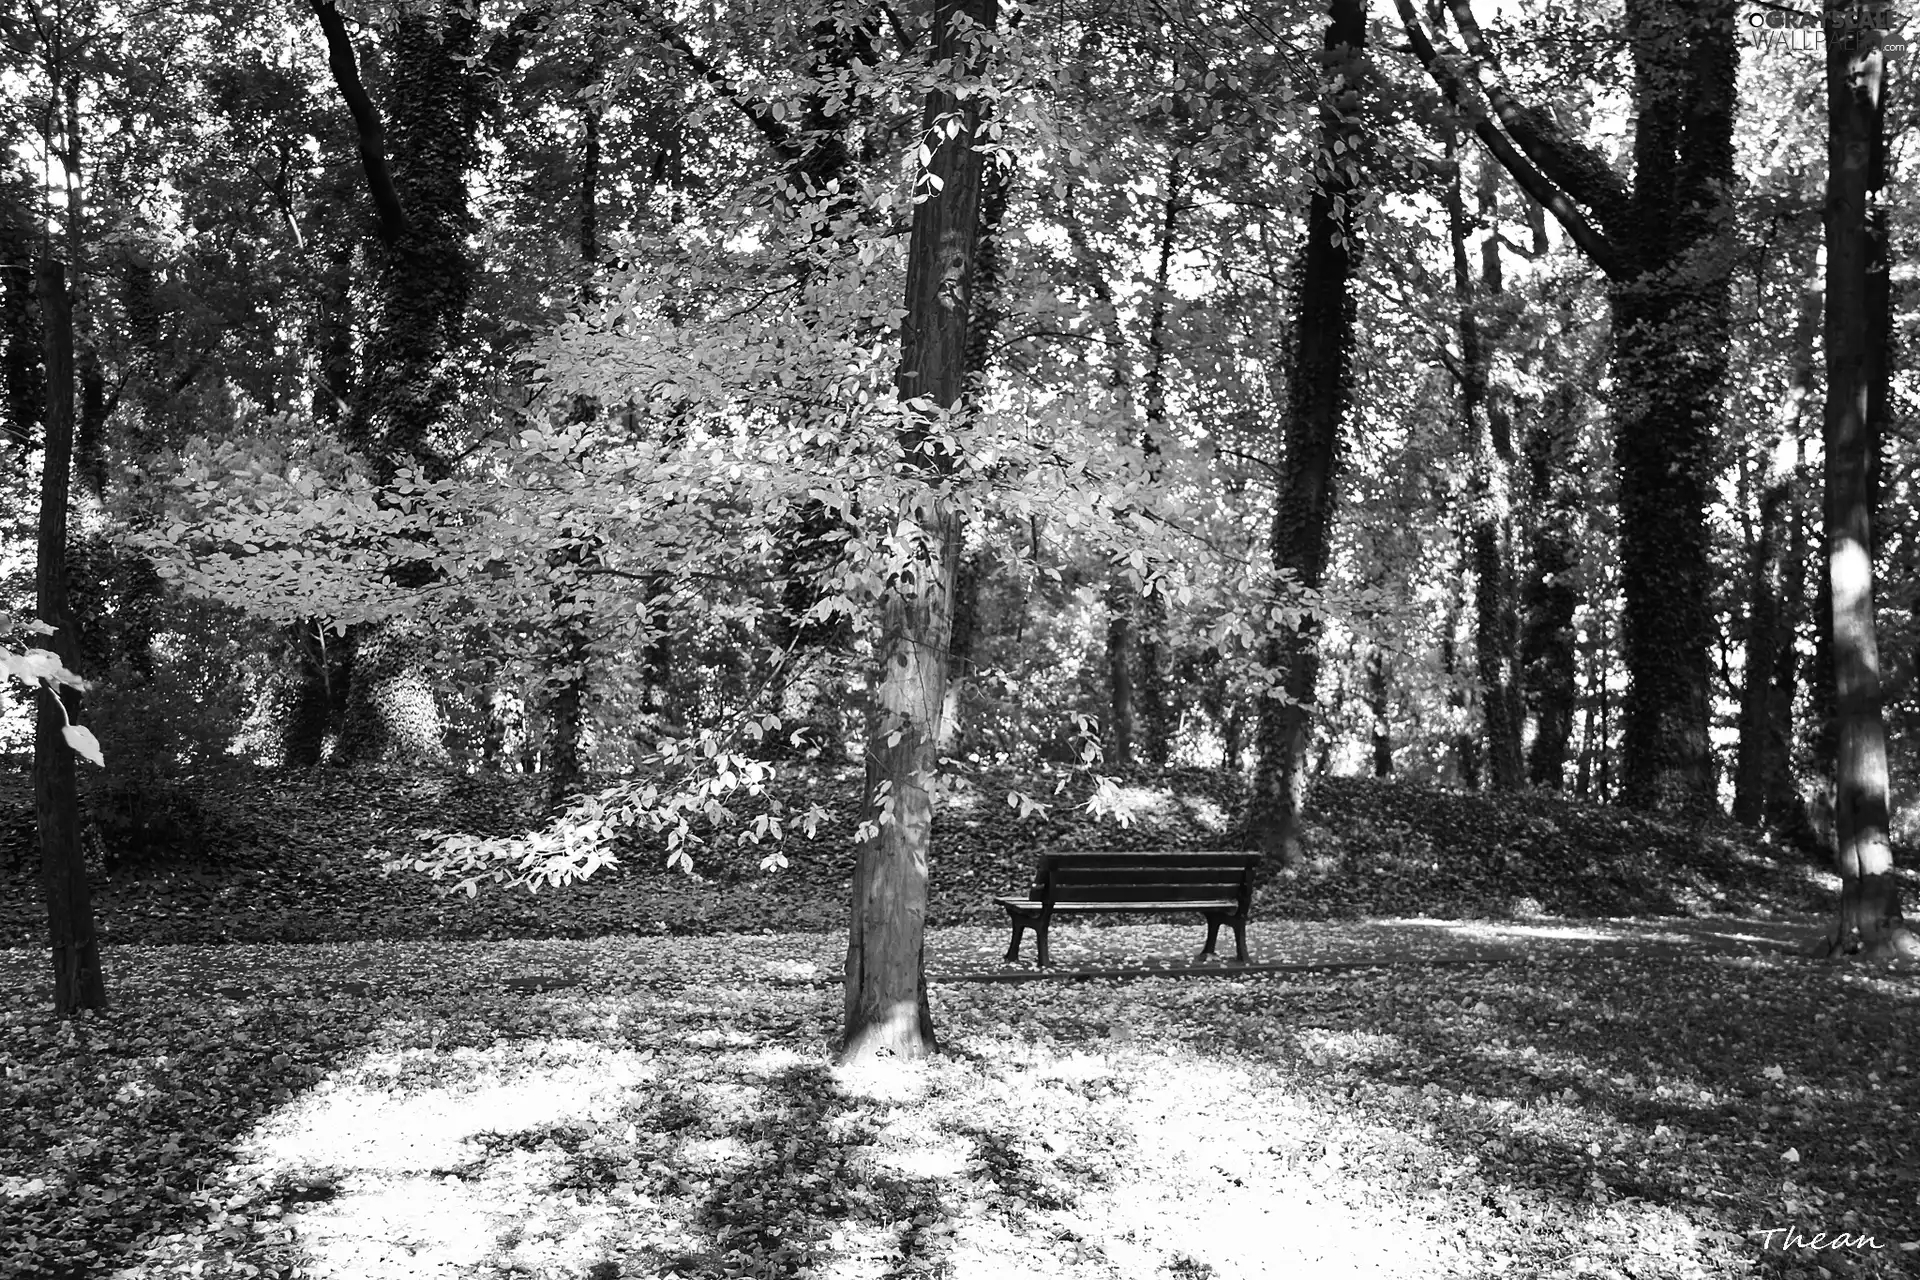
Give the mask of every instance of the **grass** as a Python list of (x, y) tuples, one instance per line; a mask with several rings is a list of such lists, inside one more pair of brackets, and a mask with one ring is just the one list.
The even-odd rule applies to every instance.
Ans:
[[(841, 888), (829, 854), (766, 883), (744, 858), (708, 858), (706, 884), (637, 870), (578, 895), (445, 903), (400, 878), (384, 880), (338, 846), (413, 820), (412, 782), (359, 778), (356, 805), (324, 787), (256, 781), (222, 817), (230, 843), (201, 863), (117, 877), (105, 898), (123, 940), (105, 948), (113, 1009), (62, 1025), (46, 1018), (39, 951), (0, 951), (0, 1277), (626, 1277), (1177, 1276), (1905, 1276), (1920, 1271), (1920, 1180), (1915, 1173), (1920, 976), (1766, 953), (1538, 954), (1483, 963), (1113, 981), (936, 982), (931, 996), (945, 1052), (931, 1064), (861, 1076), (834, 1069)], [(1373, 785), (1324, 791), (1312, 863), (1269, 886), (1268, 912), (1348, 918), (1417, 898), (1431, 916), (1508, 916), (1612, 901), (1818, 909), (1821, 886), (1792, 860), (1718, 830), (1680, 829), (1536, 798), (1509, 805)], [(935, 943), (954, 951), (993, 945), (992, 916), (965, 903), (1010, 885), (1036, 838), (995, 817), (984, 795), (970, 837), (950, 837)], [(1122, 832), (1060, 823), (1037, 838), (1089, 843), (1210, 838), (1199, 791), (1142, 787), (1163, 817)], [(596, 892), (646, 911), (681, 910), (672, 936), (551, 937)], [(297, 909), (329, 943), (203, 943), (270, 930)], [(1276, 924), (1275, 937), (1381, 937), (1379, 926)], [(278, 860), (245, 832), (252, 812), (280, 814)], [(1159, 948), (1171, 933), (1084, 932)], [(347, 902), (313, 901), (311, 875), (325, 874)], [(407, 920), (419, 933), (369, 941)]]

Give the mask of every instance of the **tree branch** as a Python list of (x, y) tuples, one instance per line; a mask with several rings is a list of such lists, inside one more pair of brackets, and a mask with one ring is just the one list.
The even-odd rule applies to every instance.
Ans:
[(677, 53), (694, 73), (698, 75), (718, 94), (741, 111), (783, 162), (792, 163), (800, 158), (802, 150), (791, 129), (782, 121), (774, 117), (767, 103), (744, 93), (721, 71), (700, 54), (676, 28), (646, 12), (642, 6), (630, 3), (627, 10), (637, 23), (651, 30), (660, 40)]
[(1470, 100), (1457, 74), (1443, 62), (1413, 9), (1411, 0), (1394, 0), (1415, 55), (1442, 92), (1444, 99), (1466, 119), (1478, 138), (1528, 195), (1551, 212), (1571, 238), (1605, 274), (1611, 277), (1622, 271), (1622, 261), (1613, 244), (1595, 228), (1561, 188), (1548, 178), (1516, 149), (1512, 141)]
[(333, 0), (308, 0), (326, 37), (330, 70), (356, 124), (360, 156), (370, 195), (376, 211), (380, 239), (391, 247), (407, 236), (410, 229), (386, 157), (383, 122), (360, 77), (356, 54), (349, 34)]
[(1593, 210), (1603, 229), (1616, 230), (1627, 213), (1631, 198), (1625, 184), (1602, 155), (1567, 135), (1541, 113), (1516, 101), (1507, 86), (1503, 70), (1477, 21), (1470, 0), (1449, 0), (1448, 7), (1477, 72), (1477, 80), (1503, 125), (1524, 153), (1554, 182), (1573, 199)]

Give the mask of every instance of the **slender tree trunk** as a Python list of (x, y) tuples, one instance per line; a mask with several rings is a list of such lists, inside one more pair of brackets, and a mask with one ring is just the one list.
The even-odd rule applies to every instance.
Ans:
[(1829, 133), (1826, 223), (1826, 346), (1828, 387), (1825, 415), (1825, 501), (1837, 722), (1835, 831), (1842, 895), (1826, 948), (1830, 956), (1858, 950), (1870, 958), (1920, 955), (1920, 939), (1903, 919), (1888, 836), (1889, 778), (1873, 605), (1873, 461), (1884, 420), (1885, 396), (1876, 386), (1887, 376), (1887, 296), (1884, 283), (1871, 277), (1889, 271), (1887, 208), (1880, 202), (1885, 180), (1884, 62), (1879, 31), (1845, 22), (1879, 12), (1847, 0), (1829, 0), (1826, 31)]
[[(1447, 702), (1451, 735), (1448, 742), (1458, 784), (1468, 790), (1478, 790), (1481, 781), (1479, 749), (1480, 737), (1471, 730), (1473, 701), (1465, 682), (1460, 679), (1459, 630), (1464, 604), (1462, 586), (1449, 590), (1440, 643), (1442, 670), (1447, 682)], [(1470, 554), (1465, 538), (1462, 534), (1461, 560), (1465, 561)]]
[[(926, 553), (908, 580), (896, 581), (883, 595), (868, 732), (865, 837), (855, 871), (845, 978), (845, 1030), (841, 1061), (922, 1057), (937, 1050), (924, 973), (924, 939), (933, 791), (937, 781), (953, 619), (954, 577), (962, 547), (960, 515), (938, 497), (937, 482), (955, 463), (917, 422), (903, 430), (901, 442), (908, 462), (929, 484), (915, 510), (900, 513), (918, 526)], [(967, 355), (984, 164), (974, 139), (983, 117), (981, 98), (939, 86), (929, 93), (922, 127), (929, 131), (931, 191), (915, 208), (909, 248), (898, 391), (902, 400), (924, 398), (937, 407), (957, 410), (965, 403)], [(994, 30), (998, 0), (939, 0), (933, 11), (931, 58), (957, 80), (983, 68), (967, 29)], [(957, 113), (961, 128), (950, 138), (931, 134), (936, 121)]]
[(1133, 761), (1134, 724), (1133, 667), (1133, 612), (1134, 594), (1123, 571), (1115, 568), (1106, 591), (1107, 619), (1106, 646), (1109, 717), (1105, 742), (1106, 762), (1116, 766), (1129, 766)]
[(1577, 700), (1577, 662), (1574, 621), (1579, 599), (1577, 584), (1576, 498), (1565, 479), (1574, 461), (1579, 390), (1570, 382), (1556, 387), (1525, 440), (1524, 459), (1527, 468), (1531, 555), (1523, 602), (1526, 622), (1522, 640), (1521, 659), (1527, 705), (1535, 717), (1536, 733), (1528, 764), (1531, 785), (1557, 791), (1562, 789)]
[[(1168, 164), (1147, 339), (1147, 363), (1143, 395), (1146, 423), (1140, 443), (1155, 479), (1159, 478), (1157, 460), (1168, 429), (1167, 380), (1171, 261), (1178, 243), (1179, 217), (1185, 200), (1184, 176), (1177, 151)], [(1158, 590), (1134, 597), (1138, 668), (1137, 699), (1140, 745), (1146, 760), (1157, 768), (1166, 767), (1179, 714), (1171, 705), (1167, 668), (1169, 660), (1168, 619), (1165, 597)]]
[(590, 676), (591, 638), (588, 628), (592, 605), (581, 597), (581, 570), (597, 562), (599, 542), (595, 536), (569, 527), (560, 532), (566, 544), (551, 552), (548, 563), (554, 578), (550, 594), (559, 637), (548, 671), (548, 745), (546, 753), (549, 807), (558, 811), (582, 789), (583, 777), (581, 750)]
[(4, 435), (17, 446), (37, 444), (47, 401), (43, 365), (44, 337), (43, 322), (34, 298), (37, 286), (32, 218), (33, 196), (31, 185), (10, 166), (0, 167), (0, 392), (4, 397)]
[(1376, 778), (1390, 777), (1393, 771), (1393, 748), (1390, 717), (1390, 687), (1388, 663), (1385, 651), (1375, 646), (1369, 653), (1367, 661), (1367, 703), (1372, 723), (1371, 740), (1373, 773)]
[[(1321, 112), (1321, 155), (1335, 159), (1317, 163), (1291, 339), (1288, 413), (1283, 428), (1282, 479), (1270, 539), (1277, 598), (1290, 599), (1295, 588), (1318, 592), (1323, 583), (1329, 552), (1336, 470), (1343, 445), (1341, 431), (1350, 407), (1355, 308), (1351, 285), (1357, 251), (1351, 212), (1358, 200), (1358, 153), (1363, 143), (1352, 121), (1357, 114), (1366, 34), (1366, 7), (1363, 0), (1330, 0), (1322, 72), (1329, 82)], [(1263, 695), (1259, 701), (1258, 765), (1251, 804), (1251, 826), (1263, 853), (1287, 865), (1298, 859), (1300, 829), (1307, 801), (1311, 716), (1320, 667), (1318, 624), (1305, 618), (1299, 624), (1269, 639), (1264, 663), (1286, 696)]]
[[(580, 596), (580, 570), (595, 561), (599, 541), (593, 535), (571, 528), (561, 530), (562, 545), (549, 554), (548, 565), (555, 578), (550, 593), (558, 635), (548, 676), (548, 805), (557, 812), (583, 788), (583, 768), (581, 754), (584, 721), (588, 700), (591, 604)], [(595, 273), (598, 256), (598, 186), (600, 167), (599, 104), (589, 101), (583, 112), (584, 145), (577, 181), (578, 213), (578, 246), (581, 258), (580, 297), (590, 304), (596, 296)], [(584, 396), (573, 412), (575, 421), (590, 422), (599, 415), (599, 405)], [(590, 74), (586, 88), (591, 91), (598, 79), (597, 70)]]
[(1483, 251), (1483, 275), (1477, 289), (1468, 259), (1467, 227), (1458, 154), (1450, 138), (1447, 150), (1456, 160), (1453, 179), (1444, 192), (1452, 250), (1461, 355), (1459, 375), (1460, 416), (1465, 448), (1471, 462), (1470, 542), (1475, 582), (1475, 647), (1486, 748), (1487, 781), (1493, 791), (1517, 790), (1523, 783), (1522, 737), (1523, 715), (1517, 669), (1518, 621), (1514, 603), (1512, 524), (1507, 473), (1512, 460), (1511, 430), (1504, 407), (1494, 403), (1489, 382), (1492, 326), (1480, 303), (1496, 299), (1503, 289), (1493, 194), (1484, 190), (1479, 204), (1482, 218), (1491, 222)]
[[(45, 685), (38, 690), (34, 755), (35, 792), (43, 893), (48, 915), (55, 1015), (65, 1017), (79, 1010), (105, 1008), (106, 998), (89, 888), (80, 842), (75, 756), (61, 730), (80, 705), (77, 691), (66, 692), (67, 713)], [(79, 662), (67, 601), (66, 556), (73, 431), (73, 328), (69, 296), (63, 266), (49, 256), (39, 264), (40, 300), (45, 336), (46, 412), (36, 571), (36, 607), (39, 618), (57, 630), (45, 642), (71, 671)]]
[(1791, 786), (1786, 754), (1791, 732), (1780, 720), (1791, 715), (1791, 699), (1782, 707), (1777, 688), (1783, 660), (1791, 683), (1791, 658), (1781, 651), (1793, 649), (1795, 601), (1789, 597), (1793, 490), (1803, 421), (1813, 396), (1813, 348), (1820, 321), (1822, 293), (1818, 287), (1805, 289), (1795, 333), (1787, 400), (1781, 411), (1778, 435), (1763, 464), (1755, 532), (1748, 569), (1748, 620), (1735, 773), (1733, 818), (1750, 826), (1767, 822), (1782, 809), (1781, 786)]
[[(1766, 819), (1770, 825), (1811, 846), (1815, 841), (1805, 795), (1797, 782), (1796, 712), (1802, 665), (1797, 638), (1810, 613), (1806, 597), (1808, 556), (1808, 492), (1812, 487), (1807, 478), (1803, 447), (1798, 452), (1788, 495), (1787, 547), (1782, 568), (1781, 611), (1779, 621), (1781, 643), (1776, 646), (1770, 692), (1772, 707), (1769, 717), (1775, 743), (1767, 755), (1771, 777), (1764, 789), (1768, 806)], [(1823, 621), (1815, 620), (1814, 633), (1825, 634)]]

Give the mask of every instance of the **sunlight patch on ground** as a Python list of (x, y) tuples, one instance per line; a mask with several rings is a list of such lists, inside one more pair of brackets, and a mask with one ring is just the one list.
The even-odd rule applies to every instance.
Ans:
[(1418, 920), (1407, 923), (1439, 928), (1451, 933), (1469, 938), (1492, 941), (1510, 938), (1550, 938), (1592, 941), (1607, 941), (1618, 935), (1594, 929), (1565, 926), (1535, 926), (1483, 921), (1436, 921)]
[(607, 1204), (589, 1204), (554, 1187), (570, 1160), (540, 1135), (562, 1125), (590, 1126), (616, 1112), (626, 1093), (656, 1078), (654, 1063), (631, 1051), (579, 1041), (551, 1040), (489, 1050), (375, 1052), (268, 1120), (243, 1147), (236, 1181), (268, 1186), (321, 1186), (321, 1198), (286, 1214), (283, 1222), (312, 1260), (313, 1274), (367, 1280), (465, 1276), (483, 1264), (555, 1275), (582, 1270), (598, 1255), (617, 1218)]
[(1356, 1031), (1348, 1032), (1317, 1028), (1304, 1028), (1295, 1033), (1294, 1038), (1302, 1054), (1316, 1065), (1333, 1064), (1351, 1065), (1377, 1061), (1398, 1061), (1408, 1052), (1399, 1037)]

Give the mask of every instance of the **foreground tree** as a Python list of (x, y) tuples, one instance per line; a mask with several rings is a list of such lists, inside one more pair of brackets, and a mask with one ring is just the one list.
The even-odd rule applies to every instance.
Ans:
[[(1328, 565), (1336, 473), (1350, 401), (1355, 309), (1351, 286), (1356, 256), (1354, 207), (1359, 197), (1359, 131), (1353, 117), (1358, 109), (1366, 32), (1365, 4), (1358, 0), (1332, 0), (1323, 56), (1327, 80), (1305, 248), (1297, 284), (1279, 494), (1271, 531), (1271, 555), (1281, 594), (1321, 589)], [(1320, 667), (1318, 623), (1308, 616), (1268, 641), (1264, 663), (1284, 696), (1262, 696), (1259, 708), (1259, 760), (1252, 799), (1252, 825), (1262, 852), (1287, 864), (1298, 858), (1301, 817), (1306, 804), (1311, 716)]]
[[(55, 1013), (63, 1018), (80, 1009), (104, 1009), (106, 999), (88, 882), (81, 847), (74, 757), (67, 731), (70, 720), (52, 681), (37, 691), (34, 772), (43, 892), (48, 914)], [(37, 610), (40, 620), (55, 629), (49, 640), (63, 667), (74, 668), (78, 659), (68, 607), (66, 557), (73, 434), (73, 332), (71, 302), (63, 265), (49, 256), (39, 264), (40, 297), (45, 337), (46, 403), (36, 579)]]
[(933, 796), (947, 700), (956, 572), (962, 552), (962, 523), (948, 482), (957, 462), (953, 417), (964, 411), (968, 341), (985, 158), (975, 134), (983, 119), (983, 101), (973, 83), (984, 67), (997, 16), (997, 0), (940, 0), (933, 12), (931, 60), (948, 78), (929, 92), (924, 113), (925, 144), (933, 148), (911, 230), (897, 389), (907, 413), (899, 437), (905, 465), (919, 481), (910, 510), (899, 513), (914, 532), (917, 553), (897, 570), (882, 596), (866, 747), (865, 828), (854, 879), (845, 980), (844, 1062), (923, 1057), (937, 1050), (924, 973), (924, 941)]
[(1889, 842), (1889, 776), (1873, 604), (1873, 460), (1885, 418), (1889, 323), (1887, 210), (1878, 198), (1885, 184), (1885, 65), (1880, 33), (1867, 24), (1882, 10), (1847, 0), (1833, 0), (1825, 9), (1829, 122), (1825, 346), (1829, 384), (1824, 419), (1830, 630), (1836, 714), (1835, 839), (1843, 892), (1827, 947), (1829, 955), (1857, 951), (1868, 957), (1920, 956), (1920, 940), (1903, 920)]

